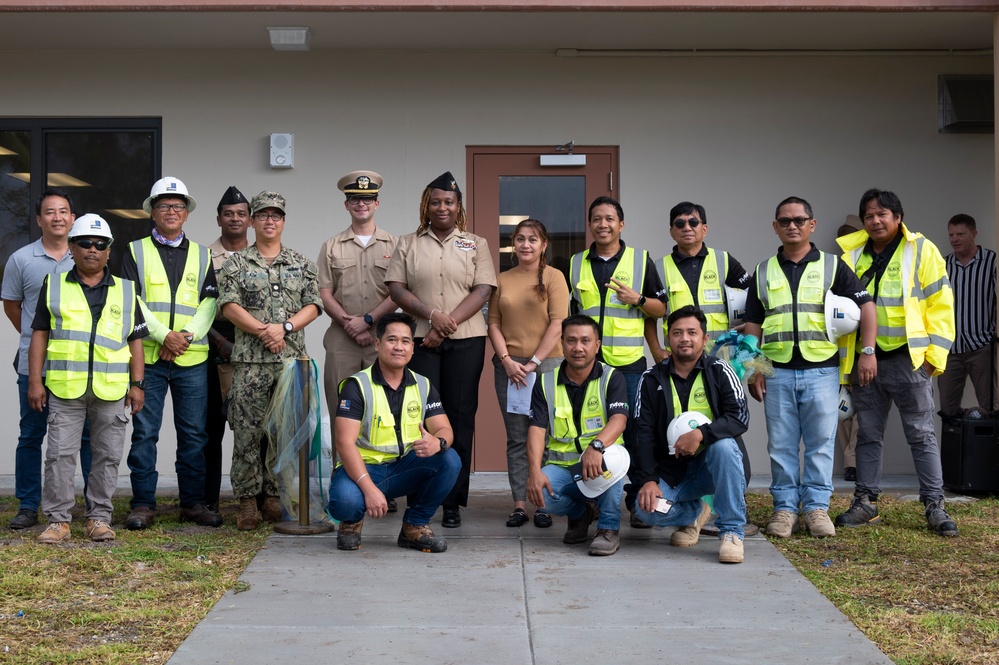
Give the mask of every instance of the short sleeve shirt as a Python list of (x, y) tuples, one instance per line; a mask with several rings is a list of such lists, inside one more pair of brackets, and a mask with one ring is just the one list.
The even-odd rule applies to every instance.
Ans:
[[(557, 385), (564, 385), (573, 408), (574, 419), (578, 426), (587, 386), (591, 381), (599, 380), (606, 368), (602, 363), (596, 362), (590, 374), (582, 384), (576, 384), (566, 375), (566, 360), (557, 369), (556, 381)], [(620, 371), (615, 371), (608, 382), (605, 403), (608, 412), (607, 419), (617, 414), (630, 415), (626, 380)], [(532, 393), (532, 412), (530, 418), (530, 425), (548, 430), (550, 424), (547, 399), (544, 394), (542, 381), (537, 380)]]
[(377, 228), (365, 247), (350, 228), (328, 240), (322, 246), (317, 262), (319, 289), (331, 288), (333, 297), (349, 315), (360, 316), (369, 312), (388, 297), (386, 274), (398, 240), (395, 236), (382, 229)]

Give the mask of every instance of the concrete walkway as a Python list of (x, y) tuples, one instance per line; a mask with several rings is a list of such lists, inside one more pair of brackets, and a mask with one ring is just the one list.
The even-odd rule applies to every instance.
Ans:
[(563, 546), (564, 518), (557, 518), (551, 529), (503, 526), (511, 507), (504, 477), (474, 476), (472, 496), (460, 529), (440, 529), (440, 512), (431, 526), (450, 543), (447, 553), (435, 555), (400, 549), (395, 542), (403, 512), (365, 523), (362, 548), (354, 553), (335, 550), (335, 535), (294, 537), (274, 534), (241, 576), (248, 590), (226, 593), (170, 659), (169, 665), (323, 663), (541, 664), (682, 663), (686, 665), (741, 663), (793, 664), (808, 663), (892, 663), (798, 572), (762, 535), (745, 539), (746, 563), (726, 566), (717, 561), (718, 540), (706, 536), (692, 549), (669, 546), (670, 529), (636, 530), (622, 526), (622, 549), (612, 557), (588, 557), (586, 545)]

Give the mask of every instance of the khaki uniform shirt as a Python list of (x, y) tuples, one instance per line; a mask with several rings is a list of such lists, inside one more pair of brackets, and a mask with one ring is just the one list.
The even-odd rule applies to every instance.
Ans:
[[(485, 239), (469, 232), (460, 232), (456, 226), (443, 242), (430, 230), (406, 235), (400, 238), (386, 277), (386, 282), (402, 282), (422, 303), (436, 310), (450, 313), (468, 296), (473, 286), (482, 285), (496, 286), (497, 282), (491, 253)], [(480, 314), (475, 314), (460, 325), (450, 339), (461, 339), (486, 335), (486, 321)], [(423, 337), (429, 332), (430, 326), (426, 318), (418, 318), (416, 336)]]
[(386, 273), (397, 242), (397, 237), (377, 227), (365, 248), (350, 228), (329, 239), (323, 245), (318, 260), (318, 287), (332, 289), (333, 298), (352, 316), (361, 316), (370, 312), (388, 296), (388, 288), (385, 282)]

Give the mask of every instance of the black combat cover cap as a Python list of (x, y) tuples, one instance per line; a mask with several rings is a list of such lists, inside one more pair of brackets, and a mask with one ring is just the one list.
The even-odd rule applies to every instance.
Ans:
[(427, 189), (439, 189), (447, 191), (452, 191), (456, 192), (460, 200), (461, 197), (461, 191), (453, 175), (448, 171), (439, 176), (427, 185)]

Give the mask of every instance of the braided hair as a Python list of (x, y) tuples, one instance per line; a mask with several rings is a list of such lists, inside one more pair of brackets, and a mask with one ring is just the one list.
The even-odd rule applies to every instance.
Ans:
[[(427, 187), (423, 192), (421, 199), (419, 215), (419, 225), (416, 233), (420, 233), (430, 227), (430, 220), (429, 209), (431, 194), (435, 188)], [(459, 230), (464, 233), (466, 231), (467, 221), (466, 213), (460, 192), (453, 192), (457, 197), (459, 208), (456, 218), (456, 225)]]
[(527, 218), (518, 223), (515, 229), (511, 235), (511, 244), (513, 244), (516, 237), (522, 228), (533, 229), (540, 239), (545, 248), (540, 254), (538, 270), (538, 282), (535, 286), (534, 289), (542, 301), (547, 300), (547, 291), (544, 285), (543, 277), (546, 266), (546, 258), (548, 239), (547, 229), (541, 221), (531, 218)]

